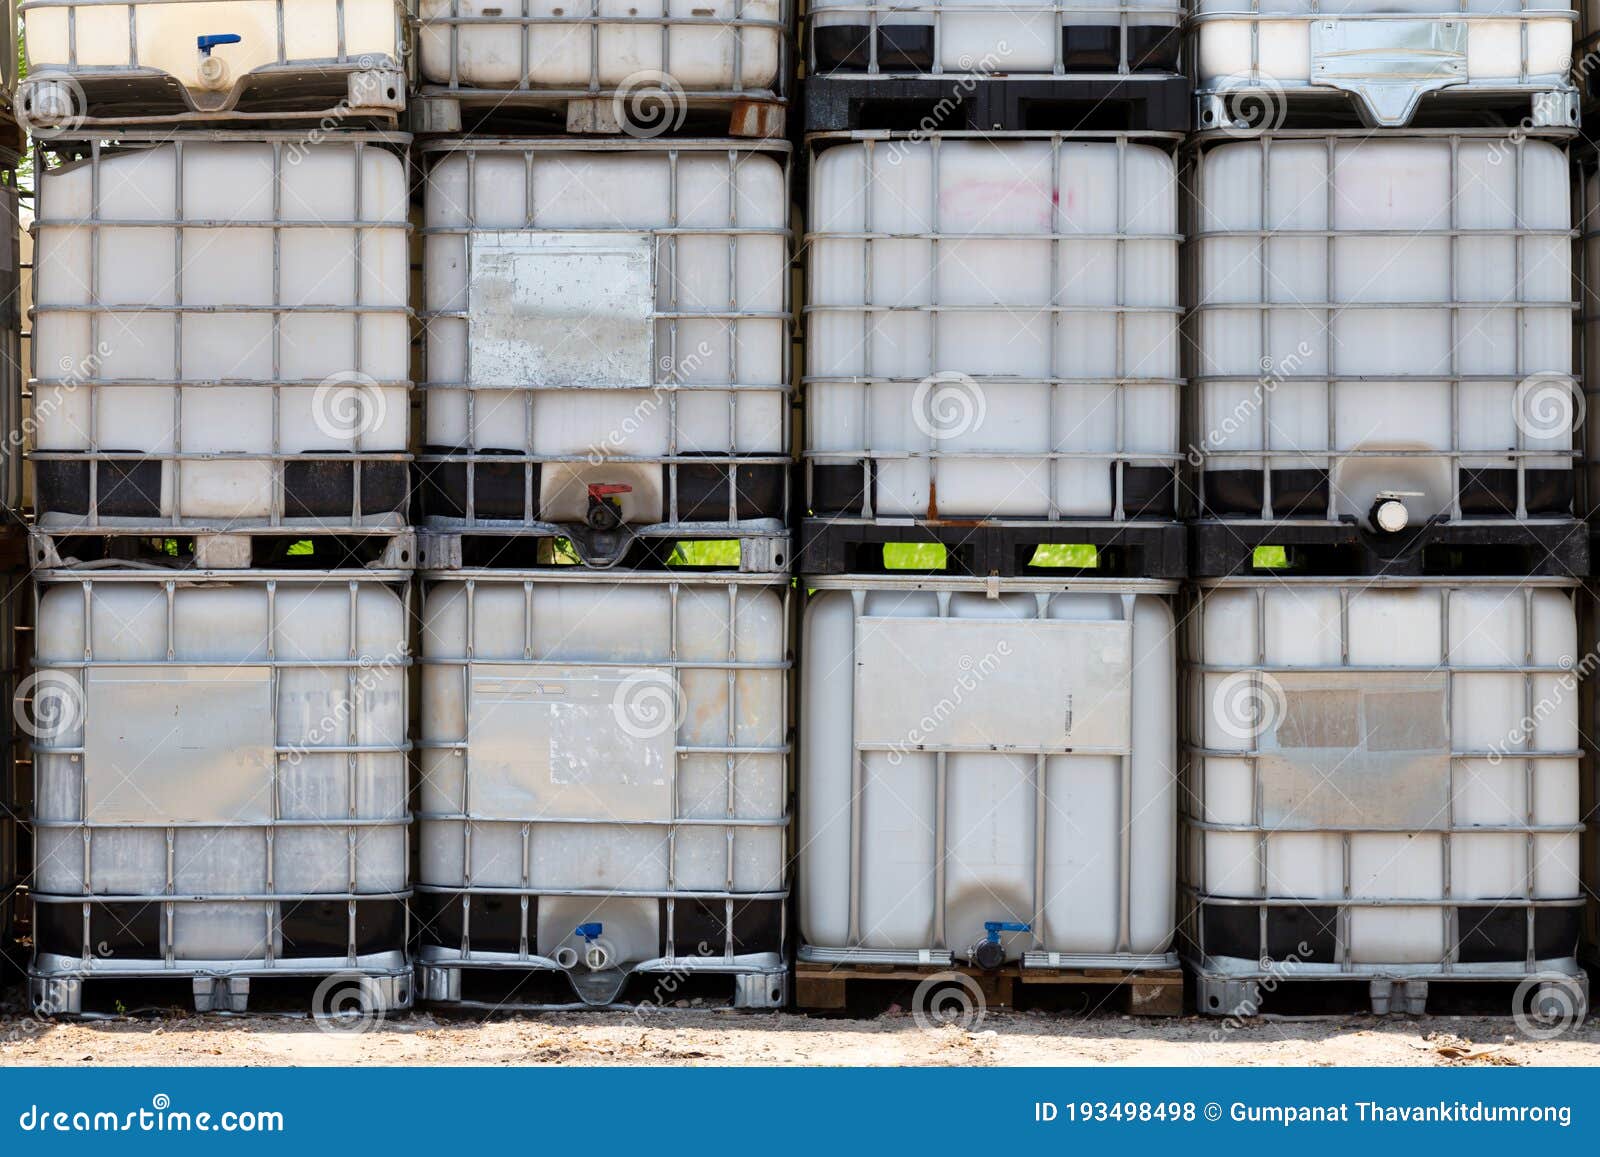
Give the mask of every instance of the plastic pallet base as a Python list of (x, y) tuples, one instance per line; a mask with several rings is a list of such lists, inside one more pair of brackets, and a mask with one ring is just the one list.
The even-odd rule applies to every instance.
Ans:
[(1591, 553), (1589, 531), (1581, 521), (1511, 524), (1427, 523), (1393, 536), (1379, 536), (1350, 523), (1261, 523), (1208, 520), (1190, 523), (1190, 578), (1222, 578), (1251, 573), (1269, 573), (1272, 568), (1256, 569), (1253, 552), (1260, 547), (1284, 547), (1294, 572), (1357, 577), (1391, 575), (1404, 577), (1449, 574), (1585, 577), (1589, 572)]
[(932, 1016), (936, 1023), (941, 1009), (949, 1010), (953, 1007), (937, 999), (937, 988), (948, 988), (954, 993), (965, 990), (964, 1006), (975, 1014), (985, 1010), (1015, 1007), (1019, 987), (1030, 997), (1065, 987), (1098, 989), (1102, 996), (1094, 1002), (1108, 1011), (1145, 1016), (1177, 1016), (1183, 1013), (1184, 980), (1181, 970), (1072, 969), (1024, 970), (1013, 964), (993, 971), (962, 965), (853, 965), (799, 962), (795, 971), (795, 1005), (803, 1011), (838, 1012), (862, 1004), (884, 1011), (900, 997), (907, 985), (914, 985), (913, 1016)]
[(701, 1006), (746, 1009), (782, 1009), (789, 1001), (789, 974), (766, 971), (726, 972), (661, 970), (586, 974), (580, 968), (572, 973), (547, 968), (466, 963), (419, 963), (416, 967), (418, 1001), (440, 1008), (547, 1011), (613, 1009), (640, 1011), (671, 1008), (695, 999)]
[(948, 553), (951, 573), (1008, 578), (1053, 573), (1029, 568), (1028, 561), (1039, 546), (1069, 544), (1095, 546), (1099, 551), (1099, 565), (1088, 572), (1097, 577), (1152, 578), (1186, 578), (1186, 531), (1182, 523), (1042, 523), (959, 522), (863, 523), (811, 518), (802, 523), (796, 573), (811, 575), (884, 573), (881, 550), (883, 545), (909, 543), (944, 545)]
[(1580, 1026), (1588, 1013), (1588, 977), (1536, 973), (1522, 979), (1487, 979), (1472, 976), (1411, 978), (1381, 974), (1378, 969), (1321, 977), (1244, 977), (1194, 968), (1195, 1009), (1202, 1016), (1246, 1020), (1263, 1014), (1306, 1015), (1510, 1015), (1535, 1009), (1541, 988), (1549, 985), (1558, 1004), (1548, 1011), (1572, 1027)]
[[(90, 530), (33, 527), (27, 539), (28, 558), (35, 569), (71, 569), (80, 563), (114, 561), (172, 566), (187, 565), (199, 570), (291, 569), (345, 569), (410, 570), (418, 559), (416, 535), (411, 529), (327, 531), (311, 527), (278, 527), (245, 533), (218, 532), (180, 527), (110, 528), (101, 526)], [(179, 554), (168, 553), (154, 543), (175, 540)]]
[(407, 128), (418, 136), (515, 135), (568, 132), (580, 138), (595, 135), (649, 138), (660, 136), (725, 136), (742, 139), (784, 139), (787, 128), (787, 101), (774, 95), (682, 95), (663, 102), (645, 102), (641, 117), (658, 116), (638, 125), (632, 133), (618, 118), (617, 94), (578, 97), (535, 90), (492, 90), (425, 86), (412, 101), (407, 116)]
[(1186, 76), (1154, 74), (1119, 77), (1044, 79), (965, 79), (942, 77), (906, 78), (818, 76), (804, 80), (801, 101), (802, 132), (807, 133), (868, 130), (929, 130), (925, 120), (933, 120), (933, 131), (1109, 131), (1188, 132), (1191, 123), (1190, 88)]
[(162, 975), (32, 976), (29, 981), (29, 1007), (38, 1016), (69, 1019), (114, 1009), (134, 1012), (182, 1007), (198, 1013), (310, 1012), (318, 1016), (338, 1016), (358, 1011), (363, 1019), (379, 1019), (411, 1008), (413, 997), (413, 978), (407, 973), (366, 973), (358, 969), (325, 973), (283, 974), (243, 971), (220, 976), (206, 971), (203, 962)]
[[(674, 566), (669, 560), (679, 540), (671, 537), (632, 536), (620, 534), (583, 536), (558, 529), (530, 529), (518, 532), (477, 532), (469, 530), (428, 529), (418, 535), (418, 569), (430, 571), (468, 569), (543, 569), (572, 572), (574, 559), (588, 570), (642, 571), (678, 570), (687, 576), (707, 570), (755, 575), (789, 573), (792, 539), (785, 533), (746, 534), (737, 538), (738, 558), (722, 564)], [(726, 534), (706, 533), (696, 537), (707, 539), (728, 538)]]

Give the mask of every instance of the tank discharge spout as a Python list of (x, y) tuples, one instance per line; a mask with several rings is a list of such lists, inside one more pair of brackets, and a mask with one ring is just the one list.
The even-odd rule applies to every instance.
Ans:
[(1404, 530), (1410, 523), (1410, 514), (1403, 500), (1410, 497), (1424, 497), (1423, 493), (1414, 491), (1380, 491), (1376, 496), (1370, 515), (1370, 520), (1374, 528), (1385, 534), (1396, 534)]
[(996, 970), (1004, 964), (1005, 951), (1000, 939), (1001, 932), (1031, 932), (1031, 924), (1012, 922), (989, 921), (984, 923), (985, 933), (984, 939), (971, 947), (968, 954), (971, 962), (987, 971)]
[(227, 62), (221, 58), (212, 55), (212, 49), (221, 45), (241, 43), (242, 37), (238, 34), (211, 34), (197, 37), (197, 47), (199, 56), (198, 75), (201, 85), (208, 90), (217, 91), (227, 88), (230, 83), (230, 72)]
[(583, 938), (585, 945), (583, 953), (584, 964), (592, 971), (603, 971), (611, 965), (611, 955), (609, 949), (599, 938), (603, 930), (603, 924), (596, 922), (580, 925), (575, 930), (575, 934)]

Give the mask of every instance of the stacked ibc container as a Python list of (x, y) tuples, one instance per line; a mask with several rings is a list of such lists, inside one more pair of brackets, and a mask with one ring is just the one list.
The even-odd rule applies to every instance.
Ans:
[[(28, 601), (20, 429), (22, 416), (20, 303), (22, 299), (22, 251), (20, 246), (18, 169), (23, 137), (12, 108), (17, 57), (14, 7), (7, 3), (3, 17), (7, 31), (0, 30), (0, 110), (0, 694), (15, 695), (18, 681), (17, 647), (25, 641), (20, 634)], [(0, 989), (21, 976), (25, 967), (26, 905), (25, 829), (22, 822), (27, 808), (27, 792), (21, 778), (26, 767), (25, 754), (17, 747), (15, 727), (9, 717), (0, 721)]]
[(1018, 985), (1101, 984), (1131, 1012), (1177, 1012), (1183, 1000), (1175, 950), (1176, 702), (1173, 604), (1184, 569), (1185, 531), (1177, 517), (1180, 442), (1178, 145), (1188, 125), (1189, 82), (1177, 72), (1180, 9), (1157, 4), (877, 5), (828, 3), (810, 8), (803, 107), (808, 187), (800, 580), (803, 591), (797, 998), (802, 1007), (843, 1008), (855, 989), (914, 981), (919, 1011), (1019, 1000)]
[(418, 805), (417, 969), (420, 994), (431, 1001), (525, 1006), (659, 1004), (696, 997), (743, 1007), (775, 1007), (787, 1001), (790, 754), (791, 150), (781, 138), (790, 39), (783, 5), (754, 3), (578, 16), (524, 6), (521, 17), (452, 0), (421, 6), (419, 128), (435, 133), (421, 146), (423, 405), (416, 466), (422, 635)]
[(1497, 985), (1519, 1011), (1582, 1018), (1588, 989), (1578, 958), (1583, 902), (1580, 877), (1579, 582), (1590, 562), (1578, 465), (1583, 407), (1572, 337), (1574, 210), (1567, 144), (1579, 120), (1570, 76), (1573, 11), (1371, 4), (1298, 10), (1205, 0), (1190, 28), (1200, 88), (1187, 170), (1192, 584), (1184, 624), (1183, 952), (1196, 971), (1199, 1010), (1226, 1016), (1327, 998), (1416, 1013), (1461, 982)]
[(299, 5), (291, 22), (272, 4), (139, 3), (115, 8), (68, 0), (25, 9), (29, 67), (18, 110), (35, 139), (34, 292), (30, 383), (35, 651), (28, 724), (34, 740), (32, 1002), (44, 1013), (72, 1013), (124, 1000), (155, 981), (180, 984), (198, 1010), (233, 1009), (310, 990), (319, 1011), (408, 1006), (408, 587), (416, 549), (409, 527), (408, 138), (394, 131), (403, 102), (403, 14), (393, 0), (337, 0)]

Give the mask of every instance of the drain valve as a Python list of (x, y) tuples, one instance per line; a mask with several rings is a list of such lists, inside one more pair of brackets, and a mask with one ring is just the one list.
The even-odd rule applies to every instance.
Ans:
[(198, 68), (198, 78), (202, 87), (211, 91), (221, 91), (230, 85), (230, 70), (226, 60), (212, 55), (212, 49), (221, 45), (241, 43), (242, 37), (238, 34), (212, 34), (199, 36), (196, 42), (199, 55)]
[(610, 965), (611, 960), (608, 948), (599, 938), (603, 931), (603, 924), (596, 922), (579, 925), (575, 930), (575, 934), (584, 940), (583, 961), (591, 971), (602, 971)]
[(1386, 490), (1378, 492), (1369, 515), (1372, 525), (1382, 532), (1388, 534), (1396, 534), (1405, 529), (1410, 522), (1410, 514), (1404, 502), (1405, 497), (1423, 497), (1423, 492), (1399, 491)]
[(1003, 932), (1031, 932), (1031, 925), (1026, 923), (990, 921), (984, 924), (985, 938), (969, 949), (969, 959), (977, 966), (987, 971), (992, 971), (1002, 966), (1005, 959), (1005, 952), (999, 936)]
[(616, 529), (622, 522), (622, 510), (620, 496), (631, 492), (631, 486), (622, 484), (589, 484), (588, 489), (588, 502), (586, 521), (591, 528), (598, 531), (608, 531)]

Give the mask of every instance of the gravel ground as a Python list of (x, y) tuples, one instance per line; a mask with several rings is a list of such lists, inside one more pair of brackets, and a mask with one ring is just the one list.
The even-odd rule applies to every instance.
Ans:
[(394, 1016), (361, 1032), (328, 1032), (307, 1018), (280, 1016), (130, 1018), (51, 1024), (0, 1016), (0, 1065), (687, 1065), (1447, 1065), (1600, 1065), (1600, 1024), (1594, 1022), (1547, 1042), (1524, 1038), (1509, 1018), (1462, 1017), (1265, 1020), (1234, 1028), (1212, 1019), (1136, 1019), (1120, 1016), (1076, 1017), (1035, 1013), (992, 1013), (969, 1030), (954, 1026), (926, 1029), (908, 1014), (893, 1012), (867, 1020), (688, 1009), (648, 1013), (552, 1013), (474, 1018), (415, 1012)]

